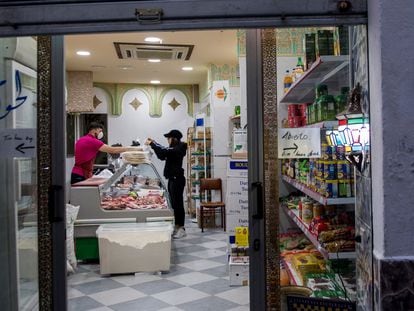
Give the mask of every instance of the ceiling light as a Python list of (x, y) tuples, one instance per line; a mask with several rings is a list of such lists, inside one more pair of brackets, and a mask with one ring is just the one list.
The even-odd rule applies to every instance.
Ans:
[(91, 53), (88, 51), (77, 51), (76, 54), (80, 56), (89, 56)]
[(107, 67), (103, 65), (102, 65), (92, 65), (91, 67), (95, 69), (103, 69)]
[(147, 37), (143, 40), (146, 42), (155, 43), (160, 43), (163, 41), (160, 38), (156, 37)]
[(192, 71), (193, 69), (193, 67), (182, 67), (182, 70), (185, 71)]
[(150, 83), (153, 84), (160, 84), (160, 81), (158, 80), (151, 80)]
[(162, 61), (159, 59), (148, 59), (148, 62), (154, 63), (158, 63)]
[(119, 66), (117, 67), (123, 70), (130, 70), (134, 68), (131, 66)]

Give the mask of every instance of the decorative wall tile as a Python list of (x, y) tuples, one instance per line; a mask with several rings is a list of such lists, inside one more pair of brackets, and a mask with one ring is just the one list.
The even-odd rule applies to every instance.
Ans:
[(93, 100), (93, 104), (94, 110), (103, 102), (99, 100), (96, 95), (94, 95)]
[(264, 145), (264, 193), (265, 225), (266, 263), (266, 300), (267, 310), (280, 310), (280, 299), (279, 290), (280, 286), (279, 277), (279, 265), (280, 265), (278, 236), (279, 230), (279, 209), (277, 204), (279, 196), (279, 174), (277, 137), (278, 133), (277, 92), (276, 83), (277, 85), (276, 40), (275, 29), (263, 29), (261, 33), (263, 77), (263, 113), (264, 131), (263, 135)]
[(213, 81), (226, 80), (230, 81), (229, 82), (230, 86), (239, 86), (240, 82), (238, 64), (226, 64), (222, 65), (210, 64), (209, 66), (209, 70), (208, 74), (209, 78), (209, 86), (212, 86)]
[(67, 109), (68, 112), (90, 112), (94, 110), (93, 103), (93, 76), (92, 72), (86, 71), (67, 71), (67, 90), (68, 94)]
[(237, 51), (238, 57), (245, 57), (246, 55), (246, 30), (239, 30), (241, 29), (237, 30)]
[(175, 96), (172, 101), (167, 104), (172, 107), (173, 110), (176, 110), (177, 107), (181, 105), (175, 98)]
[(131, 105), (134, 109), (135, 110), (136, 110), (144, 103), (140, 102), (137, 98), (133, 98), (135, 99), (128, 104)]
[[(111, 101), (110, 106), (112, 115), (122, 115), (122, 101), (125, 93), (132, 89), (137, 89), (145, 93), (150, 103), (150, 115), (154, 117), (160, 117), (162, 114), (162, 103), (163, 99), (168, 92), (172, 90), (177, 90), (182, 92), (186, 97), (188, 105), (188, 115), (192, 116), (194, 108), (194, 103), (199, 101), (198, 94), (198, 87), (195, 85), (157, 85), (125, 84), (101, 83), (94, 83), (94, 86), (103, 90), (108, 94)], [(139, 104), (137, 103), (132, 104), (134, 105), (138, 104), (137, 109), (139, 108)]]

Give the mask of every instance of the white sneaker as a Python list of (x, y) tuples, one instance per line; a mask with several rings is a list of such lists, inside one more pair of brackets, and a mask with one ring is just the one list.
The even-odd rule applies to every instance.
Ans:
[(187, 234), (186, 233), (184, 228), (179, 228), (173, 236), (174, 239), (180, 239), (186, 237)]

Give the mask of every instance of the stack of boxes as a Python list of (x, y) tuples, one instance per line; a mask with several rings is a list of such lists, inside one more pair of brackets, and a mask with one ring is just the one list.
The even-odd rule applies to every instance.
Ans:
[(231, 244), (230, 256), (229, 261), (229, 274), (230, 286), (247, 286), (249, 282), (249, 258), (248, 235), (248, 227), (235, 227), (235, 244)]
[(248, 171), (247, 160), (240, 160), (228, 159), (227, 164), (227, 180), (226, 203), (226, 230), (229, 236), (228, 241), (228, 247), (230, 256), (229, 260), (230, 286), (244, 285), (248, 284), (249, 267), (248, 262), (248, 256), (246, 256), (248, 243)]

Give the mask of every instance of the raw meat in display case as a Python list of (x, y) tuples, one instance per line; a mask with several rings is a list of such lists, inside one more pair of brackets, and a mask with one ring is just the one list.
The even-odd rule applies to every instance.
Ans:
[[(75, 224), (75, 237), (95, 237), (97, 227), (102, 224), (106, 223), (133, 222), (144, 222), (158, 220), (173, 220), (173, 212), (171, 208), (167, 189), (161, 177), (153, 164), (149, 161), (144, 161), (139, 164), (124, 164), (117, 170), (113, 176), (108, 179), (96, 178), (92, 178), (71, 186), (71, 204), (80, 206), (78, 218)], [(94, 179), (100, 182), (94, 183)]]

